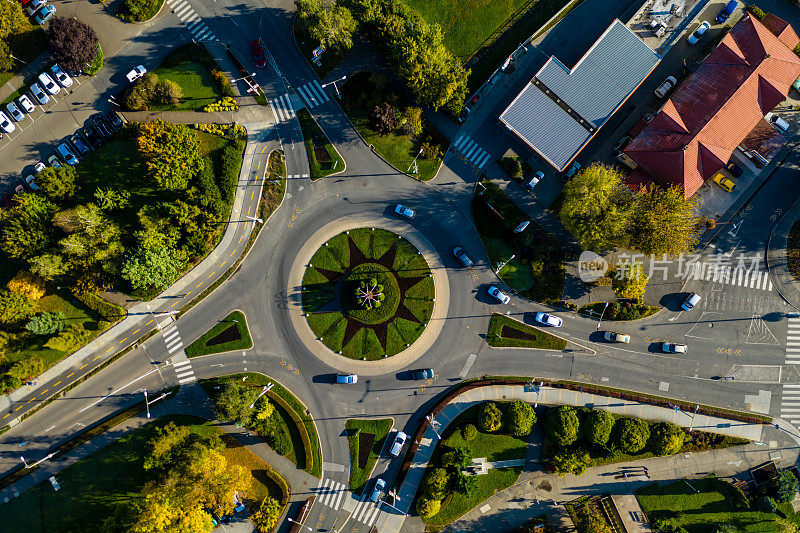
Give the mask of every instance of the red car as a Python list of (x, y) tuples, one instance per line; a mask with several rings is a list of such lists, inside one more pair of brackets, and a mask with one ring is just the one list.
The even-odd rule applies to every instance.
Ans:
[(30, 3), (32, 1), (30, 0), (20, 0), (23, 7)]
[(264, 68), (267, 63), (263, 49), (260, 39), (252, 41), (251, 46), (254, 58), (255, 63), (258, 68)]

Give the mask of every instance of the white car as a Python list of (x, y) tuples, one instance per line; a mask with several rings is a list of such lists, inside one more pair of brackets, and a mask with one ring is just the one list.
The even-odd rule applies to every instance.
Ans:
[(24, 115), (14, 103), (15, 102), (9, 102), (6, 106), (6, 110), (11, 118), (18, 122), (24, 120)]
[(8, 133), (15, 131), (16, 127), (11, 121), (6, 114), (0, 111), (0, 128), (3, 132)]
[(390, 455), (394, 457), (398, 457), (408, 437), (408, 435), (402, 431), (398, 431), (396, 435), (392, 445), (390, 449)]
[(143, 65), (139, 65), (126, 74), (126, 78), (127, 78), (129, 82), (133, 82), (139, 78), (145, 75), (147, 71)]
[(703, 21), (700, 25), (687, 39), (687, 43), (690, 45), (694, 45), (697, 44), (706, 31), (709, 29), (711, 24), (707, 21)]
[(779, 116), (769, 111), (764, 118), (778, 130), (782, 133), (785, 133), (789, 128), (789, 124), (783, 119)]
[(31, 101), (26, 95), (22, 95), (18, 98), (18, 102), (20, 106), (26, 113), (32, 113), (35, 109), (35, 105)]
[(531, 192), (535, 186), (544, 178), (544, 173), (541, 171), (536, 171), (532, 177), (524, 183), (524, 187)]
[(31, 2), (27, 5), (26, 9), (28, 16), (33, 16), (36, 11), (46, 4), (46, 0), (31, 0)]
[(38, 76), (39, 81), (42, 85), (51, 95), (57, 95), (60, 91), (60, 87), (45, 71)]
[(674, 76), (668, 76), (664, 82), (656, 89), (655, 88), (654, 94), (659, 98), (664, 98), (669, 91), (676, 85), (677, 81)]
[(51, 71), (61, 86), (66, 88), (72, 86), (73, 82), (72, 78), (63, 71), (58, 64), (54, 64), (51, 68)]
[(662, 343), (662, 351), (666, 353), (678, 353), (687, 354), (687, 346), (682, 344), (666, 343)]
[(373, 502), (377, 502), (386, 485), (385, 480), (379, 477), (376, 482), (372, 493), (369, 499)]
[(30, 89), (31, 93), (36, 100), (41, 105), (46, 105), (49, 101), (49, 97), (47, 94), (38, 83), (32, 83)]
[(510, 297), (499, 289), (497, 286), (491, 285), (488, 290), (489, 295), (493, 297), (503, 304), (508, 304), (510, 301)]
[(609, 331), (605, 331), (603, 336), (606, 341), (613, 342), (626, 343), (630, 343), (630, 335)]
[(686, 311), (689, 311), (694, 308), (701, 299), (700, 295), (696, 293), (690, 293), (684, 300), (681, 305), (682, 309)]
[(405, 218), (410, 219), (415, 219), (415, 211), (412, 209), (402, 204), (397, 204), (395, 208), (395, 213)]
[(34, 169), (35, 173), (39, 173), (48, 167), (45, 163), (40, 161), (35, 164)]
[(537, 312), (534, 317), (534, 320), (538, 323), (542, 325), (553, 327), (562, 327), (563, 321), (560, 317), (546, 313), (542, 312)]

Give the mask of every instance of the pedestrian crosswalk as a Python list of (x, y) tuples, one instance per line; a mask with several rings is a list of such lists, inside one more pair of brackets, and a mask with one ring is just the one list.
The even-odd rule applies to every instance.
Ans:
[(787, 318), (788, 324), (785, 353), (786, 353), (786, 364), (800, 364), (800, 318)]
[(181, 20), (186, 26), (196, 41), (217, 41), (219, 40), (203, 21), (200, 18), (190, 4), (185, 0), (166, 0), (171, 9)]
[(688, 274), (686, 278), (690, 279), (711, 281), (729, 285), (740, 286), (744, 288), (748, 288), (772, 291), (773, 287), (768, 271), (756, 269), (732, 268), (728, 266), (717, 266), (711, 263), (698, 263), (695, 263), (693, 271)]
[(191, 363), (189, 359), (184, 360), (173, 363), (173, 367), (179, 384), (183, 384), (192, 382), (197, 381), (196, 377), (191, 366)]
[(178, 350), (183, 347), (183, 343), (179, 332), (176, 326), (173, 324), (164, 329), (163, 333), (163, 337), (164, 341), (167, 346), (168, 353), (171, 355)]
[(329, 479), (323, 479), (321, 485), (316, 490), (317, 500), (324, 505), (332, 508), (336, 510), (340, 509), (345, 497), (348, 495), (348, 491), (345, 485), (339, 482)]
[(491, 155), (484, 150), (472, 139), (469, 136), (463, 135), (456, 140), (453, 146), (454, 149), (462, 154), (464, 161), (472, 165), (480, 170), (488, 161)]
[(287, 175), (288, 180), (289, 179), (292, 179), (309, 178), (309, 174), (305, 173), (303, 174), (295, 174)]
[(369, 527), (372, 526), (380, 511), (380, 508), (378, 504), (367, 499), (367, 494), (365, 493), (361, 498), (351, 516), (352, 519), (365, 524)]
[(278, 123), (288, 121), (295, 117), (295, 113), (288, 93), (281, 96), (270, 101), (274, 115)]
[[(376, 503), (368, 500), (368, 494), (365, 492), (357, 501), (353, 494), (349, 492), (346, 486), (342, 483), (329, 479), (323, 479), (322, 484), (315, 489), (318, 502), (337, 511), (344, 506), (345, 510), (352, 509), (351, 518), (370, 527), (373, 525), (380, 511), (380, 506)], [(348, 505), (344, 505), (347, 499), (352, 499), (356, 503)]]
[(303, 100), (307, 108), (311, 109), (320, 105), (326, 102), (330, 99), (320, 84), (317, 81), (313, 81), (297, 88), (297, 92)]

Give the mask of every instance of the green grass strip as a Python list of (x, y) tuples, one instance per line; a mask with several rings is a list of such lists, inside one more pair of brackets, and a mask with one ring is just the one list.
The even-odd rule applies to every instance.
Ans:
[[(312, 116), (306, 109), (301, 109), (297, 111), (297, 117), (300, 123), (309, 162), (311, 179), (318, 179), (340, 171), (344, 170), (344, 161)], [(314, 147), (321, 147), (326, 151), (330, 160), (323, 162), (319, 162), (314, 151)]]
[[(565, 350), (567, 342), (565, 340), (548, 333), (542, 330), (498, 313), (494, 313), (490, 321), (486, 340), (489, 345), (497, 347), (519, 347), (556, 350)], [(531, 339), (522, 339), (509, 336), (503, 336), (503, 331), (504, 327), (518, 331), (527, 336), (534, 337)]]
[[(348, 439), (350, 447), (350, 489), (353, 493), (360, 494), (364, 489), (384, 446), (387, 437), (393, 425), (393, 419), (351, 419), (347, 421)], [(359, 468), (359, 433), (376, 435), (369, 452), (369, 455), (364, 468)]]
[[(237, 350), (246, 350), (252, 348), (253, 344), (247, 324), (245, 315), (240, 311), (234, 311), (223, 319), (185, 349), (186, 354), (189, 358)], [(236, 340), (210, 346), (206, 343), (232, 326), (236, 327), (241, 338)]]

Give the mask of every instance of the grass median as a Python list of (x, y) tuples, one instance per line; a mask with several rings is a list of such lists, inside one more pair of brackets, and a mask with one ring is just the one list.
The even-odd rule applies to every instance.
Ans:
[(297, 114), (305, 144), (309, 163), (311, 179), (318, 179), (344, 170), (344, 161), (312, 116), (306, 109), (299, 109)]
[(380, 455), (393, 424), (393, 419), (351, 419), (347, 421), (346, 426), (348, 433), (348, 439), (350, 447), (350, 491), (359, 494), (363, 491)]
[(245, 315), (240, 311), (234, 311), (223, 319), (185, 349), (186, 354), (189, 358), (237, 350), (246, 350), (252, 348), (253, 344), (247, 324)]
[(534, 327), (495, 312), (491, 318), (486, 340), (489, 345), (497, 347), (519, 347), (552, 350), (564, 350), (567, 344), (565, 340)]

